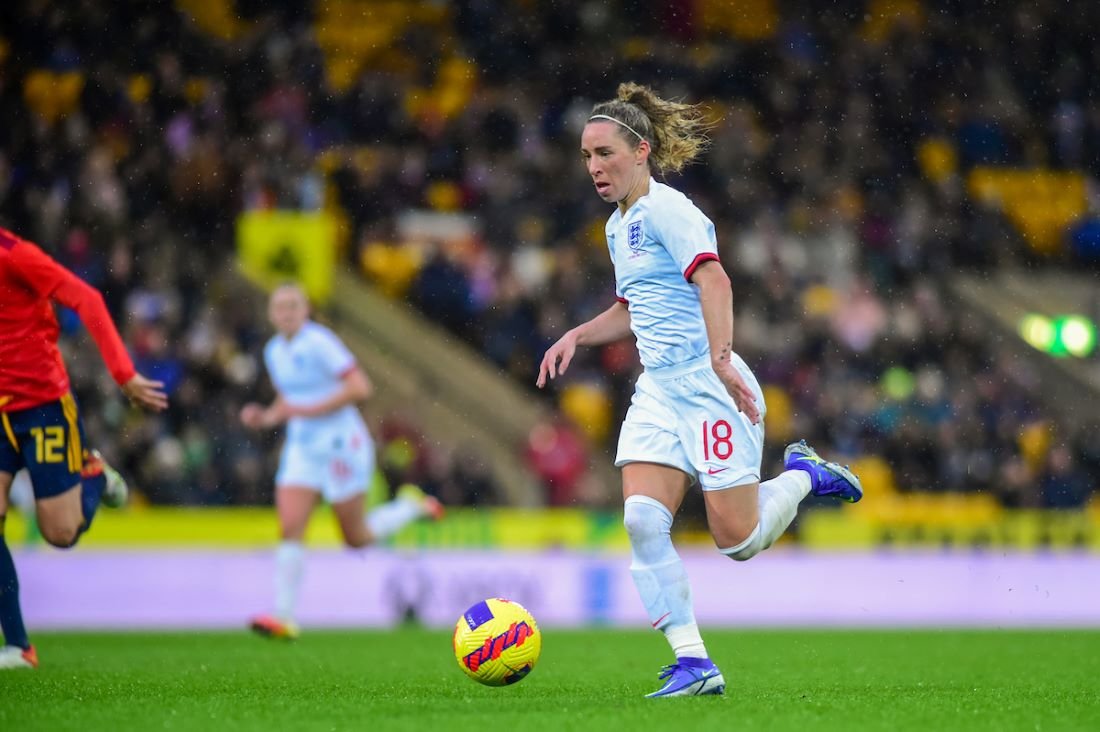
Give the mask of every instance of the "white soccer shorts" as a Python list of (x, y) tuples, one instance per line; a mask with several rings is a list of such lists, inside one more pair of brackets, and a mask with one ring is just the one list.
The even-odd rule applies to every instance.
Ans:
[(369, 490), (375, 467), (375, 446), (368, 433), (363, 432), (341, 433), (314, 437), (308, 444), (288, 441), (283, 447), (279, 466), (275, 480), (276, 488), (287, 487), (300, 487), (311, 488), (320, 492), (325, 501), (331, 504), (338, 503)]
[(686, 473), (705, 490), (716, 490), (760, 481), (766, 407), (758, 381), (741, 358), (734, 355), (733, 365), (755, 394), (761, 417), (760, 424), (754, 425), (739, 410), (712, 368), (708, 356), (679, 366), (642, 372), (620, 433), (615, 464), (618, 468), (632, 462), (648, 462), (668, 465)]

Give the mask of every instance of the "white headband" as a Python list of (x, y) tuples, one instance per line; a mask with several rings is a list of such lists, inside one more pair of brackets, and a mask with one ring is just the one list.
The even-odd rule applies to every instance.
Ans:
[(644, 137), (631, 127), (624, 122), (616, 118), (602, 114), (591, 115), (588, 121), (599, 119), (604, 119), (612, 121), (620, 125), (631, 132), (643, 142), (647, 139)]

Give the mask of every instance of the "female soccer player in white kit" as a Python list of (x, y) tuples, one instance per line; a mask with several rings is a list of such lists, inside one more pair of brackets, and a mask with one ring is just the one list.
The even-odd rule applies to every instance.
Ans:
[(440, 519), (444, 510), (438, 501), (411, 485), (402, 486), (395, 500), (377, 507), (365, 516), (364, 494), (370, 486), (375, 466), (374, 442), (355, 404), (369, 398), (373, 386), (341, 340), (329, 329), (310, 320), (307, 298), (299, 287), (287, 284), (274, 290), (269, 303), (269, 317), (277, 332), (264, 347), (264, 362), (278, 396), (270, 406), (250, 403), (241, 408), (241, 422), (252, 429), (273, 428), (285, 422), (287, 431), (276, 479), (276, 502), (282, 539), (276, 553), (276, 593), (274, 614), (255, 617), (250, 626), (261, 635), (292, 640), (300, 634), (294, 617), (304, 569), (303, 535), (312, 512), (321, 497), (331, 505), (348, 547), (362, 547), (387, 537), (417, 518)]
[(544, 354), (537, 383), (540, 388), (566, 370), (578, 346), (596, 346), (634, 335), (644, 368), (620, 433), (616, 462), (622, 469), (625, 525), (632, 548), (631, 573), (654, 628), (663, 631), (677, 658), (661, 670), (662, 687), (648, 697), (723, 694), (726, 681), (708, 655), (695, 620), (688, 577), (670, 538), (671, 525), (687, 489), (697, 481), (703, 489), (709, 529), (720, 552), (742, 562), (769, 546), (785, 531), (806, 494), (833, 495), (853, 503), (863, 497), (859, 479), (842, 466), (824, 461), (804, 441), (790, 445), (785, 452), (785, 473), (760, 483), (765, 405), (759, 384), (745, 362), (732, 350), (733, 313), (730, 281), (718, 259), (714, 225), (684, 194), (654, 179), (650, 172), (678, 171), (705, 147), (705, 123), (698, 107), (662, 100), (648, 88), (629, 83), (619, 86), (616, 99), (595, 105), (582, 133), (581, 150), (598, 196), (617, 207), (606, 224), (606, 237), (615, 273), (617, 302), (601, 314), (566, 333)]

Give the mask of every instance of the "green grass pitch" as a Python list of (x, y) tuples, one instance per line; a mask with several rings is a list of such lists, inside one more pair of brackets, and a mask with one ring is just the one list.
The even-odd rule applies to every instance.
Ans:
[(544, 631), (543, 655), (531, 676), (513, 687), (484, 688), (466, 678), (456, 666), (447, 632), (402, 629), (389, 632), (309, 632), (292, 645), (237, 633), (36, 633), (41, 665), (37, 671), (0, 671), (0, 731), (186, 730), (219, 731), (324, 730), (554, 730), (798, 730), (1100, 730), (1100, 631), (711, 631), (704, 635), (728, 682), (726, 697), (648, 700), (641, 697), (657, 687), (656, 673), (669, 654), (659, 633), (610, 630)]

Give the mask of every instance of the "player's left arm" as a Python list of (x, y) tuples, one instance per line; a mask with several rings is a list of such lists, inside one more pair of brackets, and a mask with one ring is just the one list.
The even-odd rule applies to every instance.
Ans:
[(363, 369), (353, 364), (340, 376), (341, 388), (331, 396), (314, 404), (297, 406), (289, 405), (285, 406), (287, 417), (318, 417), (334, 412), (346, 406), (364, 401), (370, 397), (373, 392), (373, 384)]
[(720, 262), (713, 259), (700, 263), (692, 274), (690, 281), (698, 287), (701, 307), (711, 353), (712, 367), (737, 405), (738, 409), (748, 417), (753, 424), (759, 423), (760, 415), (754, 394), (731, 363), (734, 321), (731, 283)]
[(23, 280), (40, 295), (67, 306), (76, 312), (92, 336), (114, 380), (131, 399), (153, 409), (165, 409), (168, 399), (162, 389), (163, 383), (148, 379), (138, 374), (106, 307), (101, 293), (83, 281), (33, 245), (25, 243), (15, 249), (14, 263)]

